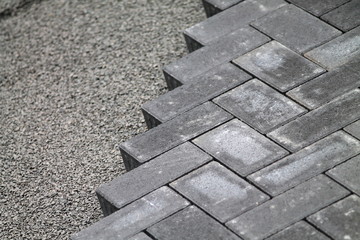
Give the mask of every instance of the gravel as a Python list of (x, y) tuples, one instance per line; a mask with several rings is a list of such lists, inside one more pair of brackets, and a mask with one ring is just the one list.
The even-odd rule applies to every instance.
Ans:
[(9, 7), (4, 1), (0, 8), (7, 14), (0, 13), (0, 164), (1, 168), (0, 183), (0, 239), (67, 239), (70, 235), (101, 219), (101, 213), (94, 191), (102, 183), (109, 181), (125, 171), (117, 145), (146, 129), (140, 110), (142, 104), (166, 91), (161, 70), (162, 66), (186, 54), (182, 30), (206, 18), (199, 1), (191, 0), (51, 0), (36, 1), (23, 5), (17, 0), (18, 5)]

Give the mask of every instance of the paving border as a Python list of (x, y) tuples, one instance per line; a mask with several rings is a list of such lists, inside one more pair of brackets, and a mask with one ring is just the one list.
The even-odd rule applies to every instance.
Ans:
[(72, 239), (300, 239), (310, 235), (315, 239), (360, 239), (360, 175), (360, 140), (359, 136), (360, 110), (360, 25), (355, 19), (360, 0), (339, 0), (326, 4), (315, 1), (293, 0), (236, 0), (232, 1), (202, 0), (208, 19), (184, 31), (185, 38), (190, 54), (164, 67), (164, 77), (171, 91), (143, 105), (143, 112), (149, 131), (139, 135), (120, 145), (121, 153), (128, 172), (99, 187), (97, 193), (105, 218), (92, 226), (73, 235)]

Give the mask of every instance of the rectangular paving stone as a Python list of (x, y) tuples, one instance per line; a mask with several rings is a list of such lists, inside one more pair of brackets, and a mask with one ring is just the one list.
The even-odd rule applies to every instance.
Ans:
[(360, 1), (358, 0), (353, 0), (341, 6), (322, 16), (322, 19), (328, 22), (332, 25), (344, 31), (347, 31), (360, 25)]
[(348, 191), (324, 175), (320, 175), (266, 202), (258, 207), (251, 210), (228, 222), (226, 225), (243, 239), (256, 240), (265, 238), (285, 228), (328, 205), (333, 203), (349, 194)]
[(330, 236), (335, 239), (339, 239), (350, 240), (360, 239), (360, 199), (357, 195), (352, 195), (318, 212), (307, 218), (310, 222)]
[(318, 140), (334, 132), (359, 119), (360, 117), (360, 89), (356, 89), (343, 95), (324, 105), (302, 116), (267, 134), (271, 138), (289, 150), (294, 152), (313, 143)]
[(344, 128), (345, 131), (349, 133), (353, 136), (359, 139), (360, 139), (360, 120), (358, 121), (357, 121), (351, 124)]
[(108, 215), (126, 205), (164, 185), (187, 173), (213, 159), (191, 143), (185, 143), (136, 168), (131, 171), (119, 176), (110, 182), (102, 185), (96, 191), (101, 206), (103, 210), (104, 215)]
[(306, 57), (322, 66), (327, 69), (333, 69), (346, 63), (354, 59), (358, 57), (357, 62), (358, 65), (360, 61), (360, 27), (352, 30), (332, 40), (327, 43), (316, 48), (310, 51), (305, 54)]
[(170, 64), (165, 66), (163, 70), (166, 81), (170, 90), (171, 90), (172, 82), (177, 81), (183, 84), (192, 80), (192, 78), (205, 72), (206, 72), (219, 65), (230, 61), (237, 57), (262, 45), (271, 40), (268, 37), (256, 30), (250, 27), (243, 27), (225, 36), (221, 40), (211, 45), (202, 48), (189, 54), (178, 60)]
[(281, 44), (275, 41), (272, 41), (246, 54), (241, 56), (232, 62), (251, 73), (257, 77), (280, 91), (284, 92), (301, 84), (323, 73), (325, 70)]
[(329, 238), (321, 232), (316, 229), (305, 221), (300, 221), (288, 227), (276, 234), (275, 234), (268, 238), (265, 239), (268, 240), (302, 240), (306, 239), (311, 240), (330, 240), (330, 238)]
[(274, 39), (293, 50), (299, 53), (304, 53), (340, 35), (340, 31), (322, 21), (301, 9), (293, 5), (288, 5), (272, 12), (257, 20), (251, 24), (253, 26)]
[(225, 222), (259, 205), (269, 199), (268, 196), (217, 162), (212, 162), (171, 183), (170, 186), (177, 190), (181, 194), (218, 220), (221, 222)]
[(292, 3), (318, 17), (336, 8), (349, 1), (350, 0), (320, 0), (322, 1), (316, 0), (290, 0), (288, 1)]
[(134, 137), (128, 141), (121, 144), (120, 148), (126, 169), (130, 170), (163, 153), (209, 130), (231, 119), (233, 117), (211, 102), (207, 102), (181, 115), (174, 119), (160, 125), (144, 133)]
[[(195, 42), (203, 46), (205, 45), (209, 45), (215, 41), (228, 34), (240, 28), (244, 27), (253, 21), (280, 7), (287, 5), (286, 1), (280, 0), (246, 0), (230, 8), (225, 11), (203, 21), (185, 30), (184, 34), (188, 40)], [(193, 51), (197, 49), (191, 49), (191, 48), (188, 43), (189, 50)]]
[(281, 94), (267, 85), (256, 79), (254, 79), (212, 100), (217, 104), (246, 123), (262, 133), (266, 133), (276, 128), (281, 125), (290, 121), (300, 115), (304, 114), (307, 110), (285, 96)]
[(138, 233), (161, 220), (189, 205), (189, 202), (167, 187), (162, 187), (112, 214), (102, 219), (91, 226), (73, 235), (71, 239), (74, 240), (97, 240), (120, 239), (126, 239)]
[(310, 109), (314, 109), (334, 99), (335, 98), (360, 86), (360, 71), (355, 67), (356, 65), (360, 66), (360, 57), (354, 61), (353, 61), (335, 69), (320, 76), (288, 92), (287, 95), (303, 105)]
[(194, 139), (193, 142), (208, 153), (212, 155), (222, 163), (240, 175), (245, 176), (287, 155), (287, 151), (237, 119), (234, 119)]
[(144, 233), (142, 232), (126, 240), (152, 240), (152, 238), (151, 238)]
[(328, 171), (327, 174), (328, 175), (355, 193), (360, 197), (360, 155), (357, 156), (342, 164), (341, 164), (334, 168)]
[(217, 240), (221, 239), (232, 240), (240, 240), (240, 238), (234, 234), (222, 225), (206, 214), (196, 207), (195, 206), (191, 206), (158, 223), (146, 230), (156, 239), (162, 240), (166, 239), (177, 240), (192, 240), (196, 239)]
[(341, 131), (339, 131), (328, 136), (311, 145), (260, 170), (259, 171), (248, 176), (248, 179), (255, 183), (259, 187), (273, 196), (275, 196), (329, 169), (343, 162), (360, 153), (360, 141)]
[(203, 4), (207, 17), (210, 17), (230, 7), (243, 1), (244, 0), (202, 0)]
[(230, 63), (226, 63), (215, 67), (209, 71), (196, 77), (190, 82), (161, 96), (154, 100), (148, 102), (143, 105), (142, 109), (151, 120), (146, 121), (149, 128), (155, 127), (154, 123), (161, 123), (169, 120), (223, 93), (228, 90), (237, 86), (251, 78), (251, 76), (243, 71), (239, 68)]

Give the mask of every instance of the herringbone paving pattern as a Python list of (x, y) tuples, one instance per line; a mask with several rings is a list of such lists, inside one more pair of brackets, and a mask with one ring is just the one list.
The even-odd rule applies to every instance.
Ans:
[(120, 146), (128, 173), (100, 186), (97, 192), (105, 218), (92, 226), (74, 235), (73, 239), (292, 239), (333, 239), (360, 240), (360, 26), (359, 17), (360, 0), (315, 1), (297, 0), (250, 0), (240, 1), (203, 0), (208, 19), (184, 31), (189, 51), (188, 55), (164, 67), (164, 73), (170, 92), (144, 105), (143, 110), (146, 121), (150, 130), (124, 143)]

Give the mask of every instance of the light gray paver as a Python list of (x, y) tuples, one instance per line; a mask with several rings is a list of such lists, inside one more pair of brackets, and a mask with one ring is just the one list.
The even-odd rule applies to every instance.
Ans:
[(162, 187), (112, 214), (106, 217), (89, 227), (73, 235), (71, 240), (110, 240), (125, 239), (131, 237), (157, 222), (189, 205), (189, 202), (167, 187)]
[(262, 133), (266, 133), (274, 129), (279, 126), (288, 122), (300, 115), (305, 114), (307, 110), (293, 101), (278, 92), (267, 85), (256, 79), (254, 79), (212, 100), (217, 104), (246, 123)]
[(152, 238), (151, 238), (144, 233), (142, 232), (126, 240), (152, 240)]
[(313, 143), (318, 140), (334, 132), (359, 119), (360, 117), (360, 89), (356, 89), (343, 95), (324, 105), (312, 111), (275, 130), (269, 133), (268, 136), (275, 140), (289, 150), (294, 152)]
[(256, 240), (265, 238), (283, 229), (326, 206), (344, 197), (350, 193), (348, 191), (324, 175), (318, 175), (318, 176), (266, 202), (258, 207), (251, 210), (228, 222), (226, 225), (245, 240)]
[(355, 193), (359, 196), (360, 196), (360, 155), (359, 155), (355, 157), (346, 162), (341, 164), (334, 168), (328, 171), (327, 174), (328, 175)]
[(287, 95), (305, 106), (310, 109), (314, 109), (330, 101), (339, 96), (356, 88), (360, 86), (360, 71), (355, 67), (360, 65), (360, 57), (342, 66), (320, 76), (288, 92)]
[(360, 199), (357, 195), (352, 195), (322, 210), (307, 218), (308, 220), (330, 236), (335, 239), (349, 240), (353, 240), (360, 239)]
[(266, 167), (247, 177), (249, 179), (266, 192), (274, 196), (275, 196), (311, 178), (333, 167), (338, 164), (343, 162), (360, 153), (360, 143), (358, 140), (343, 132), (339, 131), (330, 135), (307, 147)]
[(289, 227), (288, 227), (276, 234), (275, 234), (268, 238), (265, 239), (268, 240), (305, 240), (303, 239), (310, 240), (331, 240), (327, 236), (322, 233), (306, 222), (304, 221), (300, 221)]
[(358, 121), (357, 121), (351, 124), (344, 128), (344, 130), (352, 135), (357, 138), (360, 139), (360, 120)]
[(102, 185), (96, 191), (102, 208), (105, 215), (108, 215), (127, 204), (172, 181), (179, 177), (204, 164), (212, 159), (211, 157), (192, 144), (187, 142), (136, 168), (131, 171), (119, 176), (110, 182)]
[(232, 240), (240, 240), (240, 238), (238, 237), (222, 225), (203, 212), (195, 206), (191, 206), (158, 223), (148, 229), (147, 231), (158, 240), (192, 240), (196, 239), (217, 240), (221, 239)]
[(246, 176), (251, 173), (283, 157), (288, 154), (288, 152), (256, 131), (251, 128), (237, 119), (235, 119), (218, 127), (213, 130), (202, 135), (193, 140), (194, 143), (216, 158), (225, 165), (242, 176)]
[(193, 202), (198, 206), (203, 209), (221, 222), (224, 222), (237, 216), (246, 211), (255, 207), (269, 199), (268, 196), (217, 162), (212, 162), (171, 183), (170, 186), (174, 188), (184, 196)]
[[(327, 69), (333, 69), (346, 63), (352, 60), (357, 57), (358, 59), (357, 64), (360, 64), (360, 27), (358, 27), (332, 40), (327, 43), (320, 46), (306, 53), (305, 56), (315, 62)], [(359, 17), (360, 20), (360, 14)]]
[(290, 0), (288, 1), (307, 11), (311, 13), (316, 16), (320, 16), (336, 8), (349, 1), (349, 0), (300, 0)]
[(344, 31), (347, 31), (351, 29), (360, 25), (360, 0), (353, 0), (334, 10), (322, 16), (322, 19), (326, 21), (340, 29)]
[(284, 92), (305, 82), (323, 73), (325, 70), (320, 67), (319, 66), (291, 50), (283, 45), (275, 41), (272, 41), (232, 61), (237, 65), (253, 74), (257, 77), (280, 91)]
[(165, 152), (206, 131), (211, 129), (232, 118), (232, 116), (221, 109), (211, 102), (207, 102), (181, 115), (174, 119), (162, 124), (161, 125), (135, 137), (124, 143), (120, 147), (124, 161), (127, 170), (129, 170), (140, 165), (145, 162)]
[(293, 5), (288, 5), (278, 9), (259, 19), (252, 23), (252, 25), (269, 36), (293, 50), (299, 53), (303, 53), (328, 41), (340, 35), (340, 31), (336, 29), (315, 17)]

